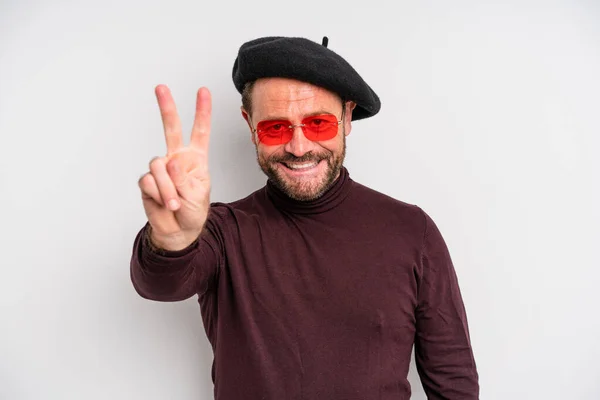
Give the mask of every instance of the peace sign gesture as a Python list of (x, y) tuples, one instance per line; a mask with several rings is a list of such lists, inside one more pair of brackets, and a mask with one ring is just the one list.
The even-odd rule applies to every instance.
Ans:
[(143, 203), (146, 215), (151, 226), (151, 242), (158, 247), (169, 250), (180, 250), (190, 245), (199, 235), (207, 218), (209, 208), (210, 180), (208, 168), (208, 155), (211, 113), (211, 96), (208, 88), (200, 88), (197, 93), (195, 117), (189, 145), (184, 147), (181, 125), (174, 101), (168, 88), (164, 85), (158, 85), (155, 89), (163, 123), (167, 149), (166, 157), (153, 157), (149, 165), (150, 170), (139, 179), (138, 184), (141, 190)]

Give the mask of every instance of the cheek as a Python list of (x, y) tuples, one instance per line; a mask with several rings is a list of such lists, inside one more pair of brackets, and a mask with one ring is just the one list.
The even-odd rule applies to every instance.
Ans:
[(267, 146), (260, 144), (257, 147), (258, 154), (261, 159), (268, 159), (272, 156), (279, 153), (282, 153), (282, 150), (283, 146)]
[(316, 142), (323, 150), (336, 154), (341, 152), (343, 147), (343, 134), (341, 131), (335, 138), (325, 141)]

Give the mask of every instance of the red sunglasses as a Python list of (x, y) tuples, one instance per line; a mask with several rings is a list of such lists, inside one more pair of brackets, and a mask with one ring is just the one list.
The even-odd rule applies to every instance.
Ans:
[(259, 141), (265, 145), (276, 145), (285, 144), (292, 140), (294, 127), (301, 127), (306, 138), (313, 141), (320, 141), (332, 139), (338, 134), (338, 127), (342, 121), (337, 119), (337, 117), (331, 114), (322, 114), (304, 118), (300, 124), (292, 124), (287, 120), (266, 120), (258, 122), (257, 127), (252, 131), (258, 134)]

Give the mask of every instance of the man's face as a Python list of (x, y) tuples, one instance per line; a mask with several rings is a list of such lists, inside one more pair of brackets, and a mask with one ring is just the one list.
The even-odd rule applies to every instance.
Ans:
[(284, 78), (264, 78), (256, 81), (252, 93), (252, 116), (242, 109), (242, 113), (252, 131), (260, 121), (272, 119), (288, 120), (293, 124), (300, 124), (304, 118), (318, 113), (333, 114), (338, 120), (342, 119), (342, 108), (346, 107), (342, 122), (337, 128), (337, 135), (332, 139), (320, 141), (312, 141), (306, 138), (301, 127), (294, 127), (292, 139), (288, 143), (275, 145), (266, 145), (260, 142), (257, 133), (252, 133), (252, 140), (256, 148), (258, 162), (262, 170), (275, 185), (290, 197), (297, 200), (306, 201), (317, 199), (325, 192), (338, 177), (345, 157), (345, 136), (351, 132), (351, 116), (355, 103), (349, 102), (343, 105), (339, 96), (325, 89), (300, 81)]

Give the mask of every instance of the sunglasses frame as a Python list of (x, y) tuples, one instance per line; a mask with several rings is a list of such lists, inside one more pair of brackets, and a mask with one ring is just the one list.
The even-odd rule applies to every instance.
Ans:
[[(337, 122), (336, 126), (337, 124), (338, 128), (343, 121), (344, 121), (346, 112), (346, 106), (345, 108), (346, 102), (342, 100), (342, 111), (341, 116), (339, 120), (337, 120), (337, 118), (334, 114), (326, 113), (305, 117), (304, 119), (312, 117), (316, 117), (320, 115), (332, 115), (336, 118)], [(305, 124), (301, 123), (299, 124), (292, 124), (288, 126), (288, 130), (289, 129), (293, 131), (295, 127), (301, 127), (301, 128), (305, 126)], [(251, 128), (251, 132), (257, 134), (262, 131), (257, 130), (259, 129), (257, 128)], [(258, 126), (258, 124), (263, 121), (262, 120), (257, 123)], [(303, 133), (304, 135), (304, 130)]]

